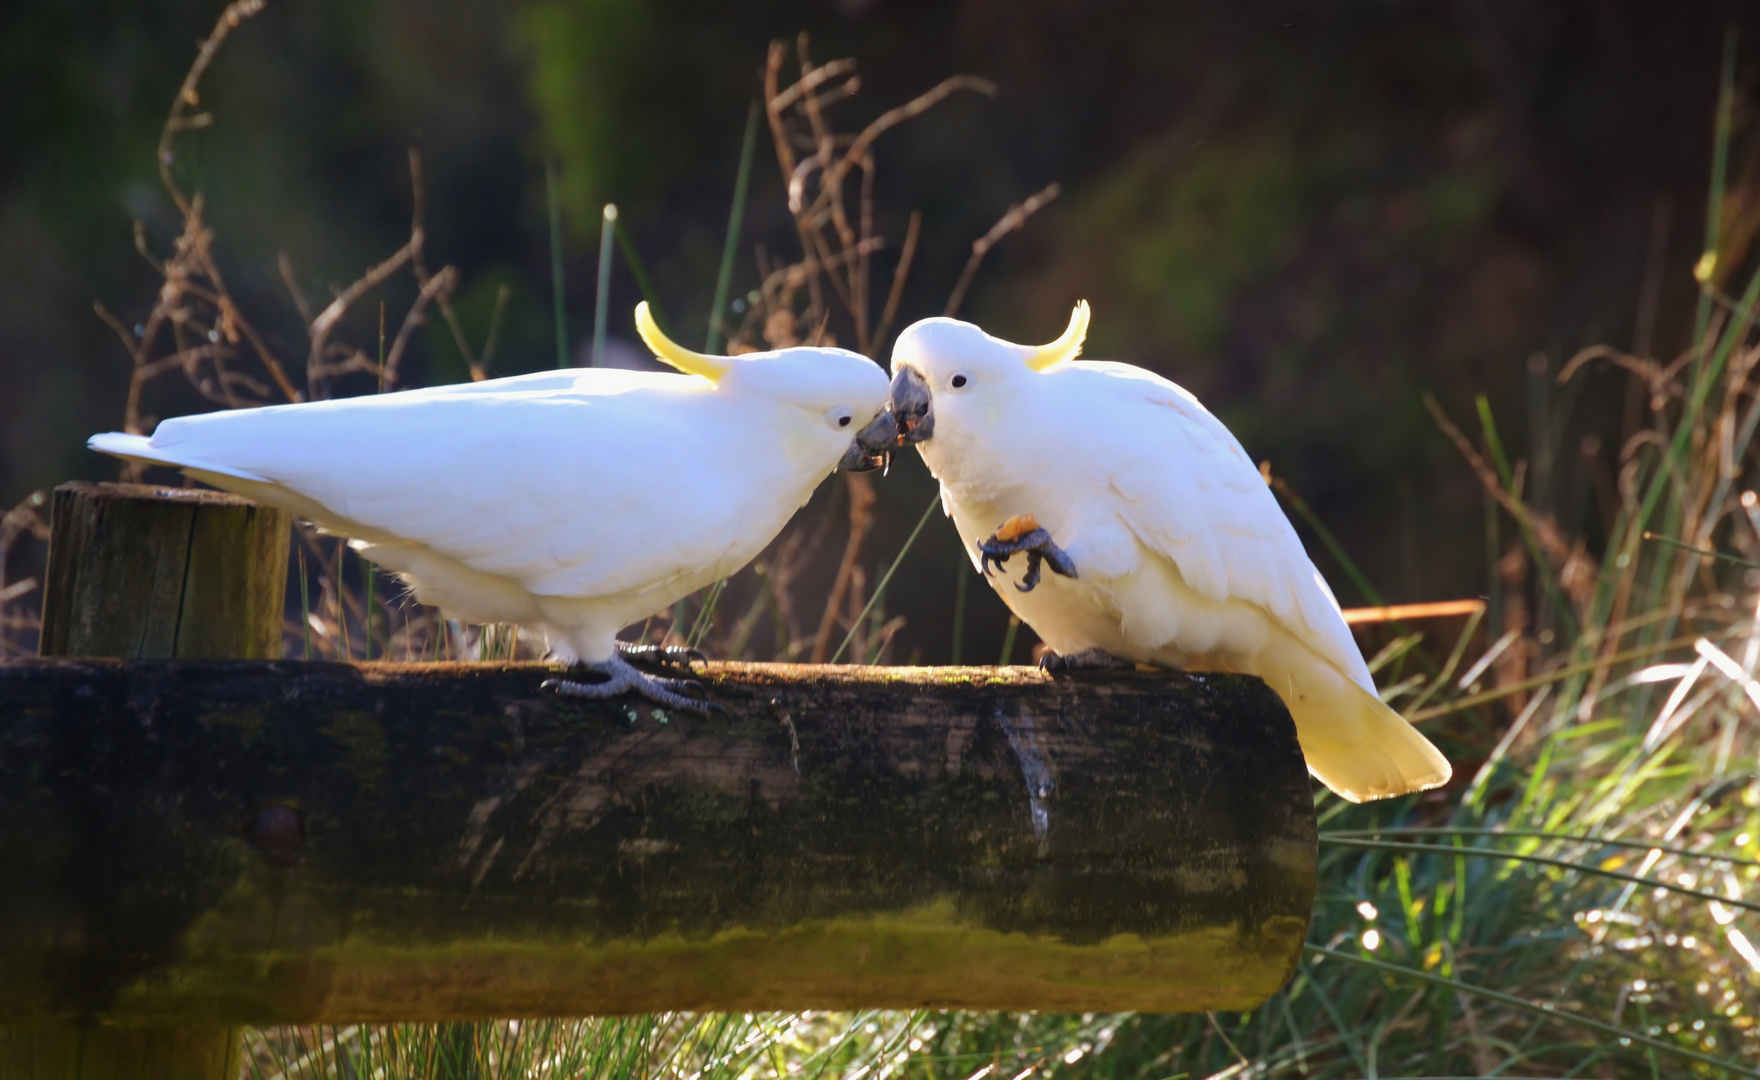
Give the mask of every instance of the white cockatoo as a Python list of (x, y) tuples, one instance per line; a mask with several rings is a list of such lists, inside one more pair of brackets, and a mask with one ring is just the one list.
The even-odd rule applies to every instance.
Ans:
[(887, 377), (869, 358), (837, 348), (794, 348), (726, 357), (694, 354), (665, 338), (644, 304), (635, 309), (638, 331), (655, 354), (682, 374), (575, 368), (371, 396), (202, 414), (163, 421), (151, 438), (114, 432), (91, 437), (90, 448), (128, 459), (174, 466), (200, 481), (306, 517), (403, 579), (418, 599), (469, 621), (514, 623), (542, 628), (553, 655), (602, 673), (605, 682), (553, 680), (545, 685), (563, 693), (603, 698), (631, 689), (672, 708), (702, 709), (690, 683), (642, 674), (625, 657), (688, 663), (684, 650), (635, 649), (616, 641), (619, 630), (736, 571), (759, 553), (838, 465), (864, 466), (852, 436), (886, 407)]
[[(1027, 563), (1020, 582), (990, 578), (1008, 607), (1058, 653), (1047, 666), (1064, 668), (1135, 663), (1257, 675), (1282, 697), (1294, 719), (1308, 767), (1327, 787), (1352, 802), (1384, 798), (1446, 783), (1452, 768), (1424, 736), (1381, 700), (1338, 606), (1255, 465), (1229, 431), (1186, 390), (1144, 369), (1117, 362), (1077, 361), (1090, 316), (1083, 301), (1062, 338), (1044, 347), (1024, 347), (991, 337), (976, 326), (945, 317), (920, 321), (903, 331), (893, 349), (890, 410), (861, 433), (865, 448), (915, 444), (941, 487), (943, 504), (981, 573), (1023, 552)], [(1054, 572), (1040, 581), (1041, 563)]]

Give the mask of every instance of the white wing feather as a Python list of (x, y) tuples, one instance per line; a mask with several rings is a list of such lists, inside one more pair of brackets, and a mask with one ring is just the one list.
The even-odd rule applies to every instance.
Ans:
[(1086, 361), (1069, 366), (1108, 376), (1084, 381), (1084, 389), (1107, 396), (1106, 415), (1128, 416), (1130, 421), (1111, 425), (1101, 435), (1109, 444), (1104, 455), (1110, 484), (1122, 497), (1121, 519), (1143, 544), (1172, 558), (1189, 588), (1212, 600), (1242, 599), (1268, 612), (1356, 682), (1373, 692), (1373, 681), (1336, 602), (1254, 463), (1229, 430), (1184, 389), (1143, 369), (1118, 363)]
[(709, 406), (714, 392), (704, 380), (670, 374), (596, 371), (591, 381), (563, 372), (289, 407), (206, 414), (164, 421), (148, 444), (159, 457), (181, 463), (195, 462), (280, 485), (323, 507), (336, 531), (381, 543), (418, 542), (481, 572), (512, 578), (537, 594), (576, 597), (603, 596), (654, 583), (682, 569), (718, 564), (737, 546), (741, 531), (726, 524), (758, 512), (739, 509), (748, 501), (767, 506), (765, 485), (776, 486), (764, 470), (709, 474), (709, 467), (738, 434), (720, 429), (734, 418)]

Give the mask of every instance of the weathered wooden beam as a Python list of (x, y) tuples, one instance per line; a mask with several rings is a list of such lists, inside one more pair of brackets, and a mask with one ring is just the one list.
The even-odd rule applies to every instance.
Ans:
[(1315, 891), (1316, 840), (1310, 786), (1291, 722), (1277, 697), (1254, 678), (1125, 673), (1052, 678), (1030, 669), (710, 665), (704, 681), (731, 717), (672, 716), (633, 701), (558, 699), (538, 691), (544, 666), (30, 660), (0, 665), (0, 1025), (98, 1021), (119, 1025), (440, 1020), (649, 1011), (933, 1006), (1081, 1011), (1245, 1009), (1277, 990), (1294, 969)]

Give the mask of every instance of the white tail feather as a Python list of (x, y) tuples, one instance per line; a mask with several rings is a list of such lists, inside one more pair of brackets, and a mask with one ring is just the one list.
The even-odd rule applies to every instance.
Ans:
[(244, 470), (173, 453), (155, 445), (149, 437), (116, 432), (95, 434), (88, 441), (88, 448), (122, 458), (159, 464), (262, 483), (264, 478)]

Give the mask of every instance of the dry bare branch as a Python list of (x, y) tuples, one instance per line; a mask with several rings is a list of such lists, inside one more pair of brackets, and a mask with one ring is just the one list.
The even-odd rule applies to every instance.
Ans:
[(1060, 185), (1054, 182), (1027, 200), (1013, 205), (986, 234), (973, 242), (972, 251), (943, 312), (944, 316), (951, 317), (956, 314), (985, 256), (1005, 236), (1022, 227), (1031, 216), (1060, 194)]
[(409, 338), (414, 329), (424, 323), (423, 310), (429, 303), (442, 301), (451, 294), (458, 281), (458, 272), (449, 265), (424, 283), (406, 315), (392, 345), (386, 353), (380, 372), (381, 389), (394, 389), (398, 381), (399, 364)]
[(921, 229), (922, 217), (920, 211), (912, 211), (899, 261), (894, 271), (892, 282), (881, 318), (874, 331), (873, 343), (877, 345), (884, 340), (895, 318), (902, 299), (903, 289), (916, 249)]
[[(482, 381), (486, 376), (486, 363), (473, 355), (469, 342), (450, 300), (452, 287), (430, 292), (429, 288), (432, 277), (424, 264), (422, 247), (417, 246), (412, 257), (412, 264), (420, 289), (436, 302), (452, 334), (455, 344), (470, 370), (473, 381)], [(412, 146), (408, 152), (412, 189), (412, 235), (422, 231), (425, 218), (425, 192), (424, 173), (419, 151)]]
[(367, 271), (357, 280), (337, 295), (309, 325), (310, 347), (308, 362), (308, 393), (317, 398), (329, 336), (351, 306), (384, 281), (411, 259), (422, 244), (422, 234), (419, 228), (412, 231), (411, 239), (393, 255)]
[(159, 141), (156, 155), (162, 183), (187, 219), (193, 207), (176, 183), (171, 168), (175, 160), (172, 148), (173, 136), (180, 131), (208, 125), (209, 119), (193, 123), (184, 110), (199, 103), (198, 86), (202, 77), (228, 35), (245, 19), (260, 13), (265, 5), (265, 0), (235, 0), (223, 10), (210, 35), (204, 40), (173, 102)]
[[(812, 68), (800, 79), (785, 89), (769, 94), (769, 108), (774, 113), (780, 114), (800, 101), (803, 95), (812, 93), (828, 81), (853, 73), (857, 62), (852, 58), (845, 58)], [(772, 54), (779, 70), (783, 50), (780, 42), (772, 44)]]
[(279, 272), (286, 286), (303, 323), (309, 326), (313, 320), (313, 314), (309, 303), (298, 281), (290, 258), (284, 250), (278, 254), (277, 264)]

